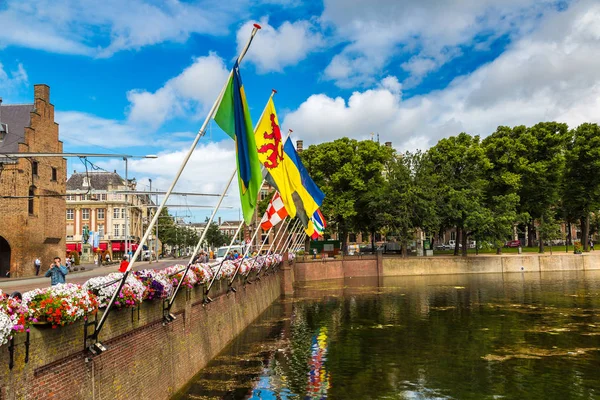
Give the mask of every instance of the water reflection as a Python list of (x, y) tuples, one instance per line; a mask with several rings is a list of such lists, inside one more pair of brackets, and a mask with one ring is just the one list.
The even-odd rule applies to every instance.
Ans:
[(215, 360), (195, 377), (180, 398), (273, 399), (577, 399), (600, 398), (598, 371), (600, 364), (600, 272), (484, 275), (386, 278), (382, 281), (353, 279), (315, 283), (298, 290), (294, 299), (285, 299), (271, 307)]

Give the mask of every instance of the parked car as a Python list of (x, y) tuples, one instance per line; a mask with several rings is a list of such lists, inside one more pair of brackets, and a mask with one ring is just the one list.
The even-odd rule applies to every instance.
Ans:
[[(456, 245), (456, 241), (454, 240), (449, 240), (448, 245), (449, 247), (450, 245), (450, 249), (454, 249)], [(459, 243), (459, 249), (462, 249), (462, 243)]]
[(521, 244), (520, 240), (512, 240), (506, 242), (504, 247), (513, 248), (517, 248), (521, 246)]
[(454, 247), (449, 244), (444, 244), (443, 243), (435, 245), (435, 249), (438, 250), (449, 250), (454, 249), (452, 248)]

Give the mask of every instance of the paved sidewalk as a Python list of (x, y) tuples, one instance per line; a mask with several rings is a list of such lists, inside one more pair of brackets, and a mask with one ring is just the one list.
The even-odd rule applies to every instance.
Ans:
[[(40, 276), (34, 277), (0, 279), (0, 289), (9, 294), (15, 291), (23, 292), (38, 288), (50, 287), (50, 278), (44, 277), (41, 271)], [(118, 271), (119, 266), (118, 264), (107, 266), (99, 266), (92, 264), (90, 265), (83, 265), (86, 269), (83, 271), (70, 272), (66, 277), (67, 283), (76, 283), (81, 284), (93, 277), (106, 275), (112, 272)], [(169, 266), (177, 264), (186, 264), (189, 259), (173, 259), (164, 259), (158, 262), (140, 262), (135, 264), (133, 270), (152, 269), (163, 269)]]

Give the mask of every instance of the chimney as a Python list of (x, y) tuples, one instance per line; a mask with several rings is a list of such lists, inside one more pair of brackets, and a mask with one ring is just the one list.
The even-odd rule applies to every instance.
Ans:
[(299, 153), (303, 151), (303, 140), (297, 140), (296, 145), (297, 143), (297, 152)]
[(388, 147), (392, 148), (390, 147), (392, 147), (392, 142), (390, 141), (386, 142), (385, 141), (385, 146)]
[(218, 225), (221, 226), (221, 218), (219, 215), (218, 220)]
[(50, 103), (50, 88), (48, 85), (44, 84), (38, 84), (34, 85), (34, 99), (41, 99), (47, 102), (48, 103)]

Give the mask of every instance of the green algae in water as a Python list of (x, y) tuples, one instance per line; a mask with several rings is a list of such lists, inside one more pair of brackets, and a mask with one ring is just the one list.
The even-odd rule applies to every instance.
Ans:
[(295, 298), (288, 298), (273, 305), (191, 381), (185, 391), (176, 395), (178, 399), (533, 399), (600, 399), (600, 272), (586, 272), (585, 276), (574, 273), (550, 274), (519, 274), (434, 277), (412, 277), (384, 280), (384, 286), (361, 285), (359, 279), (313, 283), (299, 289)]

